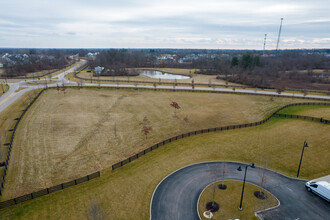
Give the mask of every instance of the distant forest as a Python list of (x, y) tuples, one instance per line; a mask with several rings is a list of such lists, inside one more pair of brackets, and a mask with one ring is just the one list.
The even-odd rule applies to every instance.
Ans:
[(0, 63), (2, 63), (4, 67), (4, 71), (3, 76), (8, 77), (26, 76), (27, 73), (37, 72), (39, 71), (64, 68), (67, 65), (72, 61), (67, 55), (67, 50), (47, 49), (0, 49)]
[[(91, 69), (97, 66), (105, 67), (105, 71), (101, 74), (111, 76), (137, 74), (131, 69), (138, 68), (148, 67), (163, 68), (177, 68), (198, 69), (200, 74), (216, 75), (218, 79), (239, 83), (255, 87), (268, 88), (275, 88), (283, 90), (287, 88), (322, 90), (330, 90), (330, 49), (300, 50), (284, 50), (276, 51), (268, 50), (264, 52), (259, 50), (228, 50), (186, 49), (4, 49), (0, 49), (0, 63), (3, 63), (6, 76), (23, 76), (27, 73), (36, 71), (62, 68), (70, 62), (70, 56), (74, 55), (87, 58)], [(88, 54), (97, 52), (96, 56)]]
[[(119, 50), (112, 49), (101, 51), (96, 57), (96, 59), (90, 61), (90, 65), (93, 69), (96, 66), (102, 66), (109, 70), (105, 75), (125, 75), (129, 74), (126, 68), (153, 67), (180, 68), (188, 68), (199, 69), (198, 74), (217, 75), (217, 78), (232, 82), (263, 88), (275, 88), (282, 90), (287, 88), (302, 89), (325, 90), (330, 91), (330, 50), (299, 50), (267, 51), (264, 55), (262, 51), (252, 51), (228, 50), (224, 51), (218, 50), (128, 50), (123, 49)], [(170, 59), (161, 59), (164, 54), (175, 55)], [(189, 62), (178, 62), (186, 57), (193, 57)]]

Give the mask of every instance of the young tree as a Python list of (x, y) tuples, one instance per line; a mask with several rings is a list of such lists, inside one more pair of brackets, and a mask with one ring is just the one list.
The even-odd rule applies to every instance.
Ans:
[(304, 90), (303, 93), (304, 97), (307, 96), (308, 93), (307, 90)]
[(61, 90), (63, 93), (65, 97), (66, 91), (66, 87), (64, 83), (63, 82)]
[(150, 126), (150, 122), (146, 116), (145, 116), (143, 120), (140, 124), (141, 126), (142, 124), (142, 128), (141, 131), (145, 136), (146, 140), (147, 139), (147, 135), (151, 132), (149, 131), (152, 131), (152, 126)]
[(220, 189), (226, 189), (227, 187), (224, 182), (225, 180), (225, 175), (227, 172), (227, 165), (224, 161), (224, 163), (222, 163), (221, 173), (222, 179), (222, 184), (219, 184), (218, 187)]
[(266, 177), (265, 173), (267, 166), (267, 159), (266, 159), (264, 164), (263, 169), (259, 169), (258, 171), (258, 175), (260, 179), (259, 180), (259, 184), (260, 188), (259, 191), (254, 192), (254, 194), (257, 198), (262, 199), (266, 199), (266, 196), (264, 192), (263, 193), (263, 189), (266, 183)]
[(114, 135), (116, 139), (117, 137), (117, 129), (116, 122), (115, 120), (114, 127)]
[(278, 94), (281, 94), (282, 90), (279, 88), (276, 90)]
[(206, 205), (207, 209), (211, 211), (212, 212), (218, 211), (219, 210), (219, 206), (215, 201), (216, 184), (218, 169), (217, 171), (217, 166), (214, 164), (210, 165), (208, 165), (209, 174), (210, 182), (212, 182), (212, 202), (208, 202)]
[(58, 92), (60, 91), (60, 87), (57, 83), (57, 87), (56, 88)]
[(157, 85), (154, 81), (153, 85), (156, 90)]
[(174, 108), (174, 117), (176, 117), (176, 110), (181, 108), (177, 102), (174, 101), (169, 105)]

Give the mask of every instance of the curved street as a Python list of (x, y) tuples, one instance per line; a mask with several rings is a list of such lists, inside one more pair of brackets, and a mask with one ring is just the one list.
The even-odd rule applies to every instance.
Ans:
[[(176, 86), (174, 89), (173, 86), (157, 86), (157, 89), (177, 90), (178, 91), (182, 90), (201, 91), (212, 91), (232, 93), (239, 93), (257, 95), (269, 95), (285, 97), (303, 97), (323, 100), (330, 101), (330, 96), (322, 95), (307, 95), (296, 93), (286, 93), (284, 92), (280, 94), (272, 91), (263, 91), (244, 89), (237, 89), (234, 91), (229, 88), (221, 88), (199, 87), (194, 88), (186, 86)], [(43, 79), (39, 80), (35, 79), (36, 80), (23, 80), (18, 82), (12, 83), (8, 83), (9, 87), (10, 87), (8, 91), (0, 97), (0, 112), (2, 111), (24, 94), (28, 91), (41, 88), (46, 86), (45, 84), (39, 85), (30, 85), (25, 83), (27, 82), (40, 81), (49, 79)], [(57, 75), (52, 77), (52, 81), (57, 81), (54, 83), (46, 85), (49, 87), (55, 87), (59, 84), (60, 85), (64, 84), (68, 86), (77, 86), (77, 82), (69, 80), (65, 78), (66, 75), (77, 70), (83, 66), (88, 62), (85, 60), (81, 60), (81, 61), (69, 69), (64, 71)], [(108, 83), (107, 84), (97, 83), (82, 83), (81, 87), (82, 86), (86, 86), (90, 87), (94, 86), (128, 88), (140, 88), (155, 89), (153, 85), (136, 85)], [(16, 92), (18, 89), (24, 87), (26, 88)]]
[[(150, 219), (165, 220), (180, 220), (185, 219), (190, 220), (199, 219), (197, 211), (197, 202), (200, 194), (205, 187), (214, 181), (211, 170), (217, 170), (218, 175), (217, 180), (221, 180), (220, 173), (224, 162), (208, 162), (190, 165), (172, 173), (159, 184), (154, 192), (150, 207)], [(327, 202), (314, 194), (307, 192), (304, 186), (306, 180), (293, 179), (276, 172), (258, 167), (254, 169), (248, 167), (246, 181), (258, 185), (260, 184), (260, 171), (265, 171), (266, 183), (264, 188), (273, 194), (280, 202), (280, 206), (271, 210), (259, 212), (258, 215), (263, 219), (311, 219), (315, 220), (320, 219), (330, 219), (330, 207)], [(227, 172), (224, 179), (231, 180), (238, 180), (242, 181), (244, 176), (244, 164), (236, 162), (225, 162)], [(236, 170), (242, 164), (242, 173)], [(236, 201), (238, 206), (240, 201)], [(243, 201), (243, 209), (244, 207), (244, 199)]]

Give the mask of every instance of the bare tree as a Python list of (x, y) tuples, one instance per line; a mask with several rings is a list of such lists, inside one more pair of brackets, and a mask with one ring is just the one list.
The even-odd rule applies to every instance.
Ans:
[(174, 117), (176, 117), (176, 110), (181, 108), (177, 102), (174, 101), (169, 105), (174, 108)]
[(210, 182), (212, 182), (213, 183), (212, 188), (212, 202), (208, 202), (206, 205), (208, 210), (211, 210), (213, 212), (218, 210), (219, 208), (219, 206), (215, 201), (216, 186), (217, 174), (217, 166), (214, 164), (210, 165), (208, 165), (209, 173)]
[(267, 159), (265, 159), (265, 162), (263, 168), (259, 169), (258, 168), (259, 184), (260, 188), (259, 191), (255, 191), (254, 194), (257, 198), (264, 200), (266, 199), (266, 196), (264, 192), (263, 193), (263, 189), (266, 183), (266, 177), (265, 173), (267, 166)]
[(116, 139), (117, 137), (117, 129), (116, 122), (115, 120), (114, 127), (114, 135)]
[(307, 90), (303, 90), (303, 93), (304, 97), (307, 96), (308, 93)]
[(92, 200), (88, 209), (87, 215), (87, 219), (90, 220), (101, 220), (105, 219), (105, 216), (103, 211), (99, 205), (96, 201), (97, 200), (93, 199)]
[(225, 184), (225, 175), (227, 172), (227, 165), (224, 161), (224, 163), (222, 163), (221, 173), (222, 179), (222, 184), (221, 184), (218, 186), (220, 190), (221, 189), (226, 189), (227, 187)]
[(145, 116), (143, 120), (140, 124), (141, 126), (142, 124), (142, 128), (141, 131), (145, 136), (146, 140), (147, 139), (147, 135), (151, 132), (149, 131), (152, 131), (152, 126), (150, 126), (150, 122), (146, 116)]
[(52, 74), (48, 74), (48, 79), (50, 83), (51, 81)]
[(61, 89), (65, 97), (66, 91), (66, 87), (64, 83), (63, 82), (62, 87)]

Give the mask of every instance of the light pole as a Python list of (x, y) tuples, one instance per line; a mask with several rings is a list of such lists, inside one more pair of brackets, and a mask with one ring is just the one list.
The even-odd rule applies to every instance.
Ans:
[(302, 159), (303, 157), (304, 149), (307, 147), (309, 147), (306, 141), (304, 141), (303, 149), (302, 150), (301, 159), (300, 160), (298, 169), (297, 173), (297, 177), (298, 179), (299, 175)]
[[(255, 168), (254, 163), (250, 164), (252, 165), (246, 165), (245, 167), (245, 171), (242, 190), (240, 204), (241, 205), (237, 208), (240, 210), (242, 210), (242, 205), (244, 190), (246, 177), (247, 169), (248, 167)], [(240, 165), (237, 170), (240, 171), (242, 171), (242, 169)]]

